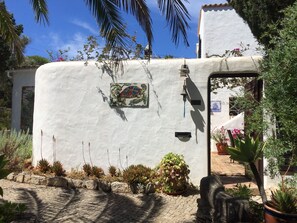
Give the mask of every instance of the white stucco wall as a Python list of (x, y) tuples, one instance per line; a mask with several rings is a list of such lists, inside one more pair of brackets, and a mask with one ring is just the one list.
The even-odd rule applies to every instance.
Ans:
[(249, 50), (243, 52), (243, 56), (249, 56), (262, 55), (257, 49), (259, 47), (258, 43), (252, 34), (249, 27), (244, 21), (235, 11), (231, 6), (217, 6), (211, 7), (202, 7), (201, 12), (199, 27), (199, 32), (201, 40), (201, 57), (204, 58), (208, 55), (208, 56), (215, 55), (223, 55), (226, 50), (232, 50), (236, 48), (240, 48), (240, 43), (244, 43), (244, 46), (250, 45)]
[[(219, 88), (214, 91), (217, 93), (211, 93), (211, 101), (217, 101), (221, 102), (221, 111), (219, 112), (211, 112), (210, 120), (211, 124), (211, 131), (213, 131), (222, 127), (223, 126), (227, 129), (231, 129), (235, 128), (240, 129), (244, 129), (244, 116), (242, 116), (238, 119), (237, 117), (232, 124), (232, 119), (236, 117), (234, 117), (229, 115), (229, 97), (238, 96), (241, 87), (237, 87), (231, 90), (226, 87), (223, 88)], [(211, 140), (211, 149), (212, 153), (217, 151), (216, 146), (216, 142), (213, 140)]]
[[(198, 185), (201, 178), (207, 175), (208, 161), (207, 139), (208, 81), (209, 76), (213, 73), (258, 73), (258, 57), (243, 57), (224, 59), (194, 59), (186, 60), (190, 70), (191, 81), (186, 81), (192, 98), (202, 99), (202, 105), (193, 107), (187, 100), (185, 119), (183, 115), (184, 103), (180, 94), (182, 89), (184, 79), (180, 77), (179, 72), (180, 66), (185, 63), (183, 59), (160, 60), (152, 60), (148, 63), (144, 61), (132, 61), (124, 62), (124, 73), (116, 76), (114, 80), (119, 83), (149, 83), (149, 108), (124, 108), (118, 109), (110, 107), (107, 101), (110, 94), (110, 83), (113, 83), (113, 79), (106, 71), (104, 72), (91, 62), (86, 66), (81, 62), (59, 62), (43, 65), (37, 70), (35, 88), (35, 102), (33, 136), (33, 161), (35, 165), (42, 157), (52, 162), (56, 153), (56, 160), (60, 160), (66, 169), (75, 168), (81, 168), (83, 164), (82, 141), (84, 141), (84, 154), (86, 162), (90, 162), (88, 151), (88, 142), (92, 146), (90, 151), (93, 164), (107, 169), (109, 165), (114, 165), (120, 168), (124, 168), (128, 165), (140, 163), (154, 168), (160, 161), (163, 156), (169, 152), (183, 154), (191, 170), (190, 178), (194, 184)], [(186, 142), (180, 141), (174, 134), (179, 131), (191, 132), (192, 138)], [(52, 143), (53, 134), (56, 139), (56, 144)], [(41, 129), (44, 133), (41, 138)]]
[(35, 77), (36, 69), (23, 69), (25, 70), (20, 70), (10, 71), (10, 72), (13, 76), (13, 82), (12, 103), (12, 113), (11, 124), (11, 128), (16, 130), (20, 130), (21, 124), (21, 114), (22, 94), (22, 88), (25, 87), (30, 86), (34, 86), (35, 84)]

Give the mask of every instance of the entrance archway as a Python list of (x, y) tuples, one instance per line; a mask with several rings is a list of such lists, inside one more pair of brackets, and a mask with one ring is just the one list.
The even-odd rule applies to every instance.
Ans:
[[(229, 134), (232, 130), (232, 122), (237, 123), (231, 119), (237, 119), (241, 118), (243, 125), (241, 129), (244, 130), (246, 129), (246, 117), (250, 114), (246, 111), (240, 114), (243, 117), (239, 117), (238, 113), (232, 113), (230, 104), (232, 101), (230, 95), (222, 95), (229, 100), (227, 101), (213, 100), (211, 94), (213, 89), (212, 84), (213, 80), (229, 78), (244, 78), (248, 80), (243, 87), (252, 94), (255, 100), (259, 101), (262, 97), (262, 93), (263, 85), (261, 80), (258, 80), (258, 73), (215, 73), (209, 76), (208, 83), (208, 98), (207, 119), (208, 157), (208, 175), (215, 174), (220, 175), (222, 180), (223, 184), (233, 184), (238, 183), (245, 182), (245, 177), (248, 173), (247, 168), (235, 161), (230, 160), (228, 155), (220, 156), (214, 151), (214, 147), (211, 142), (212, 135), (212, 131), (215, 127), (220, 128), (225, 125), (230, 127), (224, 128), (226, 129), (229, 128)], [(257, 167), (263, 178), (263, 163), (258, 161)], [(221, 113), (219, 117), (219, 121), (214, 121), (214, 113), (218, 114)], [(224, 117), (230, 118), (227, 122), (224, 122)], [(234, 175), (243, 175), (242, 179), (238, 177)], [(228, 94), (228, 91), (226, 91), (222, 94)], [(229, 110), (227, 111), (226, 106)], [(230, 145), (230, 141), (228, 144)]]

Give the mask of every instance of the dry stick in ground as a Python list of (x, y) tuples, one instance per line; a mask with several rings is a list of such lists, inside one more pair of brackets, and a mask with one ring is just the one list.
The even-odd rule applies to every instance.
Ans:
[(90, 162), (92, 167), (93, 167), (93, 163), (91, 158), (90, 149), (90, 141), (88, 144), (89, 154)]
[(82, 151), (83, 159), (86, 166), (86, 163), (84, 153), (84, 141), (82, 141)]
[(53, 136), (52, 138), (53, 142), (53, 164), (56, 160), (56, 139), (54, 135)]
[(41, 128), (41, 158), (43, 161), (42, 151), (43, 137), (43, 132)]

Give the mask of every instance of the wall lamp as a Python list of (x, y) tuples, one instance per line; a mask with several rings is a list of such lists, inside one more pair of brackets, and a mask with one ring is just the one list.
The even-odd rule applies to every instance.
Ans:
[(175, 132), (175, 137), (176, 137), (181, 141), (188, 141), (191, 137), (191, 132)]
[(191, 92), (190, 89), (189, 90), (186, 84), (186, 78), (184, 81), (183, 88), (181, 94), (183, 98), (184, 103), (186, 102), (187, 96), (188, 98), (188, 99), (191, 105), (201, 105), (201, 100), (197, 99), (194, 99), (193, 96), (192, 98), (193, 94), (192, 92), (192, 97), (191, 94), (188, 92)]
[(187, 64), (183, 64), (182, 66), (181, 64), (181, 67), (179, 71), (180, 71), (180, 77), (187, 77), (190, 72), (189, 68)]

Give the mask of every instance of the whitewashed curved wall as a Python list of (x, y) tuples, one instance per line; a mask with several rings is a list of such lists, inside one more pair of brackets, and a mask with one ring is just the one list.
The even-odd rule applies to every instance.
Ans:
[(241, 42), (245, 47), (249, 46), (243, 53), (244, 56), (263, 55), (261, 51), (259, 51), (259, 45), (257, 41), (253, 35), (248, 25), (236, 12), (231, 6), (221, 6), (217, 7), (202, 7), (201, 12), (199, 32), (201, 40), (201, 57), (203, 58), (213, 56), (224, 55), (226, 50), (230, 51), (236, 48), (242, 49)]
[[(149, 83), (149, 108), (123, 108), (119, 109), (111, 108), (106, 99), (110, 94), (110, 83), (114, 83), (110, 75), (99, 68), (91, 61), (86, 67), (83, 62), (58, 62), (44, 65), (37, 69), (35, 87), (35, 102), (33, 136), (33, 159), (34, 164), (43, 157), (51, 162), (55, 159), (61, 161), (66, 169), (82, 167), (84, 163), (82, 149), (82, 140), (84, 144), (84, 154), (86, 162), (90, 162), (88, 151), (88, 142), (92, 146), (90, 151), (93, 164), (107, 169), (109, 165), (114, 165), (120, 168), (124, 168), (128, 165), (140, 163), (154, 168), (160, 161), (163, 156), (169, 152), (183, 154), (191, 170), (190, 178), (194, 184), (199, 184), (200, 179), (207, 175), (208, 158), (207, 143), (207, 110), (208, 106), (207, 85), (209, 75), (213, 73), (229, 73), (258, 72), (257, 58), (246, 58), (212, 59), (191, 59), (186, 61), (190, 69), (190, 76), (192, 83), (188, 83), (190, 92), (196, 99), (202, 98), (202, 106), (192, 106), (187, 100), (185, 119), (183, 115), (184, 103), (180, 94), (182, 89), (184, 79), (180, 77), (179, 72), (180, 66), (184, 63), (184, 59), (158, 60), (152, 60), (148, 63), (144, 61), (132, 61), (124, 62), (124, 74), (118, 74), (114, 80), (119, 83)], [(176, 131), (187, 131), (192, 133), (192, 138), (184, 143), (174, 136)], [(53, 144), (53, 134), (57, 140)], [(41, 138), (41, 129), (44, 133)]]

